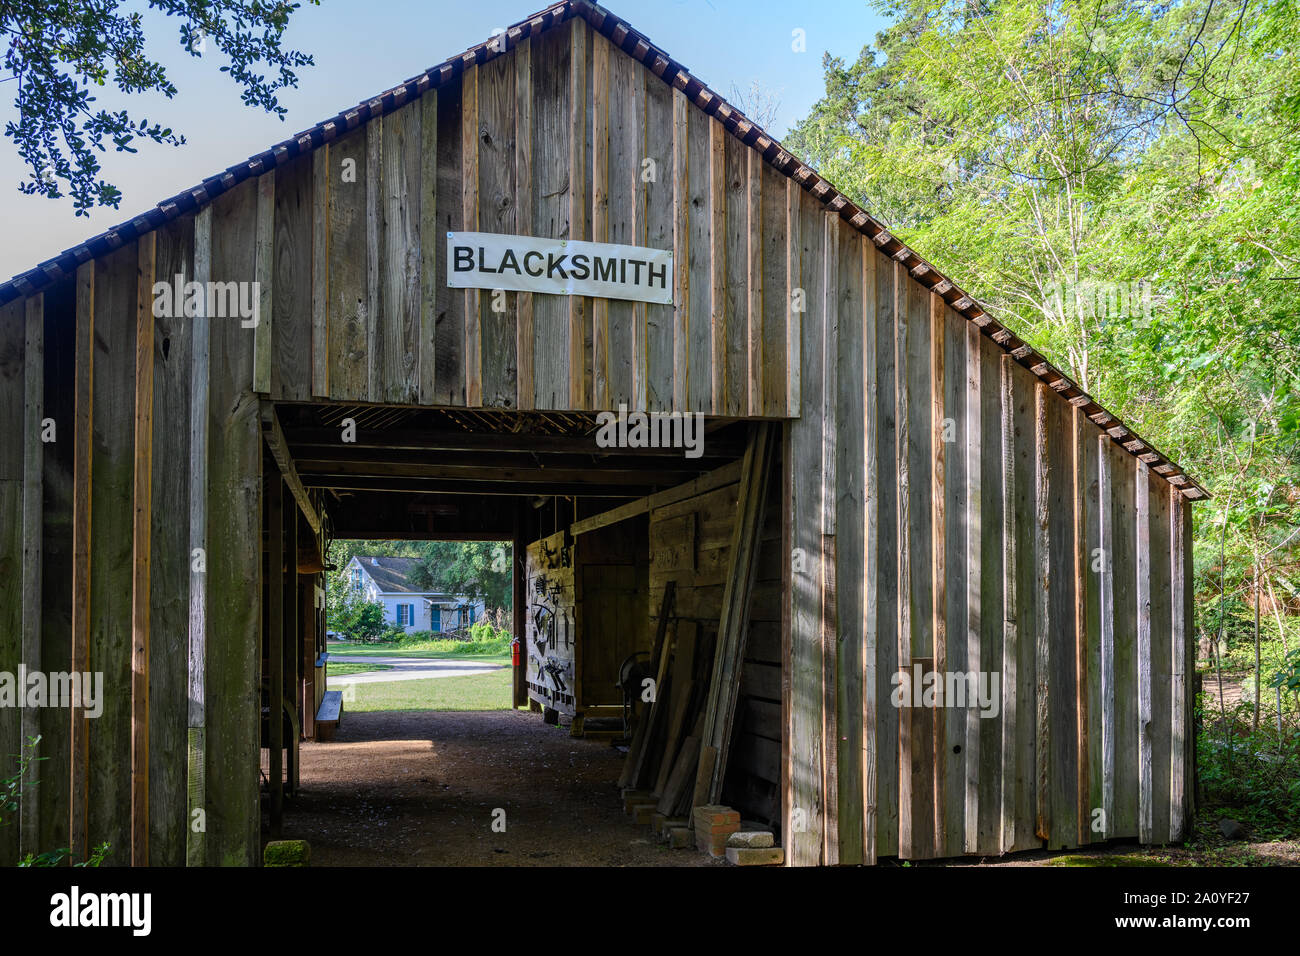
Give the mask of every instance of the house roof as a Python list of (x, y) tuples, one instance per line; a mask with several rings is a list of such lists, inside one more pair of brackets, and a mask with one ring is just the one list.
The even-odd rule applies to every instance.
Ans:
[(421, 595), (436, 593), (413, 586), (408, 580), (408, 575), (421, 561), (416, 558), (357, 554), (354, 558), (367, 575), (374, 581), (379, 591), (385, 593), (407, 593)]
[(718, 119), (727, 131), (869, 238), (884, 253), (905, 266), (911, 276), (942, 299), (1033, 374), (1085, 414), (1129, 454), (1143, 461), (1193, 501), (1210, 495), (1179, 466), (1098, 403), (1031, 346), (995, 321), (973, 297), (928, 262), (751, 120), (622, 19), (589, 0), (562, 0), (389, 90), (340, 113), (164, 201), (152, 209), (46, 261), (0, 285), (0, 305), (37, 292), (56, 281), (74, 275), (78, 264), (112, 251), (171, 220), (198, 209), (245, 180), (268, 171), (395, 110), (459, 75), (467, 66), (484, 63), (506, 53), (522, 40), (578, 15), (591, 26), (706, 113)]

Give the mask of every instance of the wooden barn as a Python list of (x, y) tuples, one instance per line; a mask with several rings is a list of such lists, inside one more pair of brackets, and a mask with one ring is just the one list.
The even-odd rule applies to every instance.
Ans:
[[(116, 864), (257, 865), (265, 830), (276, 828), (323, 690), (323, 553), (339, 538), (495, 539), (514, 542), (516, 631), (525, 636), (514, 696), (581, 733), (622, 713), (621, 671), (642, 662), (660, 693), (640, 706), (624, 780), (671, 812), (720, 802), (773, 827), (788, 865), (851, 864), (1079, 846), (1120, 837), (1161, 844), (1187, 835), (1193, 794), (1190, 504), (1207, 493), (941, 273), (625, 21), (587, 0), (565, 0), (0, 286), (0, 673), (103, 674), (96, 705), (0, 707), (0, 751), (11, 768), (22, 739), (40, 734), (39, 785), (26, 793), (15, 827), (0, 828), (0, 857), (110, 842)], [(698, 447), (599, 437), (621, 405), (624, 418), (698, 428)]]

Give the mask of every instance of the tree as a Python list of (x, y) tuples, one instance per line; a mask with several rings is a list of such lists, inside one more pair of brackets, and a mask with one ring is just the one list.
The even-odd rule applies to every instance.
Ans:
[(484, 598), (487, 607), (509, 610), (512, 606), (511, 546), (501, 542), (457, 542), (435, 541), (422, 544), (421, 563), (410, 577), (417, 587)]
[[(123, 94), (158, 92), (170, 99), (178, 93), (161, 64), (146, 55), (142, 13), (120, 13), (121, 0), (102, 0), (92, 3), (65, 3), (46, 0), (0, 0), (0, 29), (9, 38), (3, 65), (17, 85), (14, 101), (18, 119), (7, 122), (4, 135), (12, 139), (31, 176), (18, 187), (22, 193), (62, 199), (64, 183), (78, 216), (85, 216), (93, 206), (119, 207), (121, 192), (100, 177), (98, 154), (107, 150), (106, 141), (118, 152), (134, 152), (137, 139), (179, 147), (185, 138), (160, 124), (132, 118), (127, 111), (97, 108), (91, 87), (106, 87), (110, 82)], [(282, 47), (282, 35), (299, 3), (262, 0), (149, 0), (149, 7), (179, 20), (180, 45), (193, 57), (203, 56), (209, 42), (229, 61), (219, 68), (240, 85), (242, 102), (284, 118), (286, 110), (278, 103), (278, 91), (298, 84), (296, 69), (314, 64), (312, 56)]]

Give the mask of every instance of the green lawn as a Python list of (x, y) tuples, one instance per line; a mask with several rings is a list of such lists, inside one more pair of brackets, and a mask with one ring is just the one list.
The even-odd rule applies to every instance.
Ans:
[(327, 662), (327, 676), (339, 676), (393, 669), (390, 665), (357, 663), (343, 663)]
[(471, 711), (510, 709), (512, 698), (512, 669), (505, 667), (487, 674), (404, 681), (389, 681), (344, 686), (344, 711), (359, 712), (401, 710), (426, 710)]

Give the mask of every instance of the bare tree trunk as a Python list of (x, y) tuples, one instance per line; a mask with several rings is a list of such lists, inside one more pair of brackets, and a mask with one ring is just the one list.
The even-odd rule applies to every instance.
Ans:
[(1255, 554), (1254, 583), (1255, 598), (1254, 603), (1255, 616), (1254, 623), (1254, 642), (1255, 662), (1254, 685), (1254, 707), (1252, 725), (1252, 733), (1258, 733), (1261, 708), (1260, 692), (1261, 649), (1260, 634), (1260, 598), (1259, 557)]

